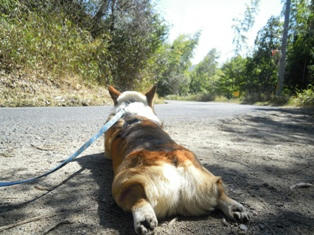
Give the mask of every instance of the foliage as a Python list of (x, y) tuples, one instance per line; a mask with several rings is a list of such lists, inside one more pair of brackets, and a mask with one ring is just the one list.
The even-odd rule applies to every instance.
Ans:
[(134, 84), (140, 84), (143, 78), (141, 75), (141, 71), (147, 66), (148, 61), (162, 44), (165, 38), (166, 32), (166, 27), (162, 22), (157, 14), (153, 12), (151, 4), (145, 0), (126, 0), (124, 1), (117, 1), (115, 7), (113, 15), (114, 20), (111, 24), (110, 34), (111, 32), (110, 51), (113, 59), (112, 61), (111, 68), (115, 84), (121, 89), (134, 89)]
[(257, 14), (260, 0), (250, 0), (250, 4), (246, 4), (246, 8), (243, 14), (243, 18), (235, 18), (233, 19), (234, 25), (233, 23), (232, 27), (234, 31), (234, 35), (233, 42), (235, 46), (235, 52), (236, 56), (240, 54), (244, 48), (247, 39), (246, 34), (253, 26), (255, 21), (255, 15)]
[(209, 51), (205, 57), (200, 63), (196, 65), (190, 75), (191, 77), (190, 88), (190, 92), (193, 93), (207, 92), (215, 86), (215, 79), (211, 78), (215, 75), (217, 68), (217, 61), (218, 57), (216, 49), (213, 49)]
[(286, 85), (290, 90), (295, 91), (302, 89), (306, 89), (309, 84), (314, 85), (314, 17), (314, 1), (298, 0), (292, 0), (292, 11), (290, 35), (290, 42), (288, 48), (288, 55), (286, 77)]
[(296, 96), (297, 104), (301, 106), (314, 106), (314, 86), (312, 85), (310, 85), (307, 87), (308, 88), (301, 91), (297, 92)]
[(237, 93), (242, 96), (247, 96), (254, 97), (255, 100), (262, 100), (269, 99), (274, 92), (277, 76), (277, 71), (278, 55), (271, 53), (277, 51), (280, 46), (281, 25), (278, 18), (271, 17), (263, 28), (259, 31), (255, 41), (255, 47), (252, 56), (244, 58), (240, 56), (236, 56), (222, 66), (222, 71), (223, 73), (219, 81), (219, 87), (220, 93), (224, 95), (228, 98), (232, 98)]
[(197, 46), (199, 35), (201, 34), (197, 33), (190, 37), (186, 35), (180, 35), (171, 45), (165, 44), (163, 48), (160, 52), (162, 52), (155, 57), (156, 64), (159, 64), (155, 69), (159, 71), (160, 73), (157, 78), (158, 83), (159, 93), (162, 96), (169, 94), (177, 94), (184, 95), (188, 93), (189, 79), (188, 70), (191, 66), (190, 58), (192, 57), (194, 48)]
[(208, 58), (205, 57), (203, 61), (194, 67), (190, 74), (191, 79), (190, 88), (190, 93), (207, 93), (221, 95), (230, 98), (239, 96), (244, 100), (252, 102), (261, 101), (268, 101), (274, 104), (281, 104), (287, 101), (290, 94), (297, 93), (299, 97), (311, 97), (311, 89), (305, 87), (314, 84), (314, 21), (313, 0), (292, 0), (291, 17), (291, 26), (289, 32), (287, 66), (284, 94), (279, 97), (275, 96), (278, 73), (278, 63), (281, 57), (280, 51), (282, 46), (282, 36), (283, 26), (278, 17), (270, 17), (266, 24), (258, 33), (255, 42), (254, 50), (249, 55), (242, 57), (239, 55), (246, 38), (245, 35), (253, 24), (259, 1), (252, 0), (245, 11), (243, 18), (234, 20), (235, 24), (233, 27), (235, 34), (234, 42), (235, 46), (236, 56), (222, 65), (221, 69), (216, 69), (215, 73), (204, 72), (203, 66), (208, 63)]
[[(76, 76), (91, 82), (95, 81), (101, 84), (115, 83), (121, 89), (133, 89), (132, 84), (138, 84), (142, 81), (141, 72), (145, 67), (147, 62), (163, 43), (166, 33), (166, 26), (160, 18), (154, 11), (149, 0), (117, 1), (101, 1), (91, 0), (87, 1), (65, 0), (38, 1), (0, 0), (0, 58), (1, 62), (0, 68), (9, 71), (21, 68), (36, 71), (43, 70), (53, 75), (56, 80), (61, 77)], [(109, 10), (100, 9), (103, 3), (108, 3)]]
[(171, 100), (175, 100), (190, 101), (199, 101), (203, 102), (214, 101), (216, 97), (215, 95), (208, 93), (197, 93), (195, 94), (189, 94), (184, 96), (174, 95), (168, 95), (164, 98)]
[(245, 78), (245, 74), (247, 59), (240, 56), (235, 56), (237, 57), (233, 57), (230, 61), (225, 63), (222, 67), (222, 75), (219, 81), (219, 88), (220, 94), (228, 98), (232, 98), (235, 92), (239, 92), (239, 96), (244, 90)]
[[(271, 53), (276, 50), (280, 47), (281, 29), (281, 25), (278, 18), (272, 17), (268, 20), (266, 25), (259, 31), (257, 37), (255, 41), (255, 50), (252, 57), (248, 58), (246, 66), (246, 81), (241, 90), (244, 90), (248, 93), (261, 94), (265, 95), (263, 99), (270, 97), (275, 91), (277, 78), (278, 62), (278, 57), (277, 57)], [(259, 99), (261, 99), (261, 96), (257, 96)]]
[(78, 28), (65, 16), (61, 20), (60, 13), (56, 15), (51, 14), (46, 16), (42, 16), (32, 12), (28, 12), (27, 18), (22, 18), (27, 16), (22, 15), (20, 19), (8, 19), (2, 18), (0, 26), (0, 39), (2, 43), (1, 48), (1, 67), (4, 69), (13, 69), (19, 67), (23, 67), (27, 69), (39, 70), (43, 69), (51, 73), (55, 74), (56, 77), (74, 73), (86, 79), (93, 80), (101, 77), (106, 70), (100, 68), (97, 58), (102, 57), (108, 57), (108, 52), (106, 40), (107, 35), (102, 35), (103, 39), (99, 38), (95, 40), (91, 37), (89, 33)]

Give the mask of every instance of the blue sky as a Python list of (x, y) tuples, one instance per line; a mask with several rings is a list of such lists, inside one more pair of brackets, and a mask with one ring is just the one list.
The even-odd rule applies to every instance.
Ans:
[[(210, 49), (215, 48), (217, 49), (220, 55), (219, 62), (222, 63), (233, 56), (233, 51), (234, 47), (232, 43), (233, 38), (232, 19), (236, 17), (241, 18), (241, 14), (245, 11), (245, 3), (249, 3), (249, 0), (156, 0), (158, 12), (163, 16), (170, 26), (169, 37), (169, 42), (172, 42), (179, 34), (193, 34), (201, 30), (201, 34), (198, 46), (195, 50), (192, 63), (195, 64), (201, 61)], [(247, 36), (248, 38), (247, 43), (249, 48), (253, 47), (255, 38), (257, 33), (266, 23), (270, 16), (279, 16), (282, 8), (281, 0), (260, 0), (259, 11), (254, 26)]]

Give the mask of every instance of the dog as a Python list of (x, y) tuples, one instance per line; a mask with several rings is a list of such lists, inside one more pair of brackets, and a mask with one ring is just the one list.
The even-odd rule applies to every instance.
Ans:
[(114, 110), (109, 116), (108, 120), (120, 110), (124, 109), (126, 113), (119, 121), (105, 133), (105, 155), (112, 159), (114, 177), (112, 185), (112, 193), (115, 201), (124, 211), (132, 212), (135, 232), (139, 234), (150, 234), (158, 224), (158, 218), (174, 215), (195, 216), (204, 214), (217, 208), (223, 212), (226, 216), (232, 219), (249, 220), (249, 214), (243, 205), (227, 196), (224, 190), (221, 177), (214, 175), (202, 166), (194, 154), (189, 150), (178, 144), (163, 130), (161, 121), (156, 115), (153, 106), (153, 100), (156, 90), (156, 85), (145, 94), (133, 91), (121, 92), (109, 85), (108, 89), (114, 104)]

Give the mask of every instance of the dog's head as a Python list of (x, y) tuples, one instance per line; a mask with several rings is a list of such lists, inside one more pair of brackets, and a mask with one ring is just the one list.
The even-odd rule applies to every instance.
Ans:
[(123, 108), (125, 109), (125, 110), (128, 114), (141, 116), (149, 119), (159, 124), (161, 124), (161, 122), (157, 116), (156, 115), (153, 109), (153, 101), (156, 90), (156, 86), (153, 86), (147, 93), (143, 94), (139, 92), (133, 91), (129, 91), (121, 92), (109, 85), (108, 89), (111, 97), (114, 103), (115, 109), (116, 112)]

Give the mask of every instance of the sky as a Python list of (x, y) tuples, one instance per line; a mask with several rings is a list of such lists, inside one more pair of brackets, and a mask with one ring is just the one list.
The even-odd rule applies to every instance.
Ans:
[[(162, 16), (170, 26), (168, 41), (171, 43), (175, 38), (181, 34), (187, 34), (192, 35), (197, 32), (201, 31), (198, 47), (194, 51), (194, 56), (191, 63), (196, 64), (201, 61), (212, 48), (216, 48), (218, 51), (220, 56), (218, 60), (220, 64), (231, 58), (234, 54), (234, 46), (232, 43), (234, 33), (232, 27), (233, 23), (232, 18), (241, 18), (245, 10), (245, 4), (250, 2), (247, 0), (156, 0), (157, 5), (156, 9)], [(253, 48), (255, 38), (258, 32), (267, 22), (271, 15), (279, 16), (281, 12), (282, 8), (281, 0), (260, 0), (259, 9), (258, 14), (255, 19), (255, 23), (253, 27), (247, 35), (248, 39), (247, 42), (248, 48)]]

